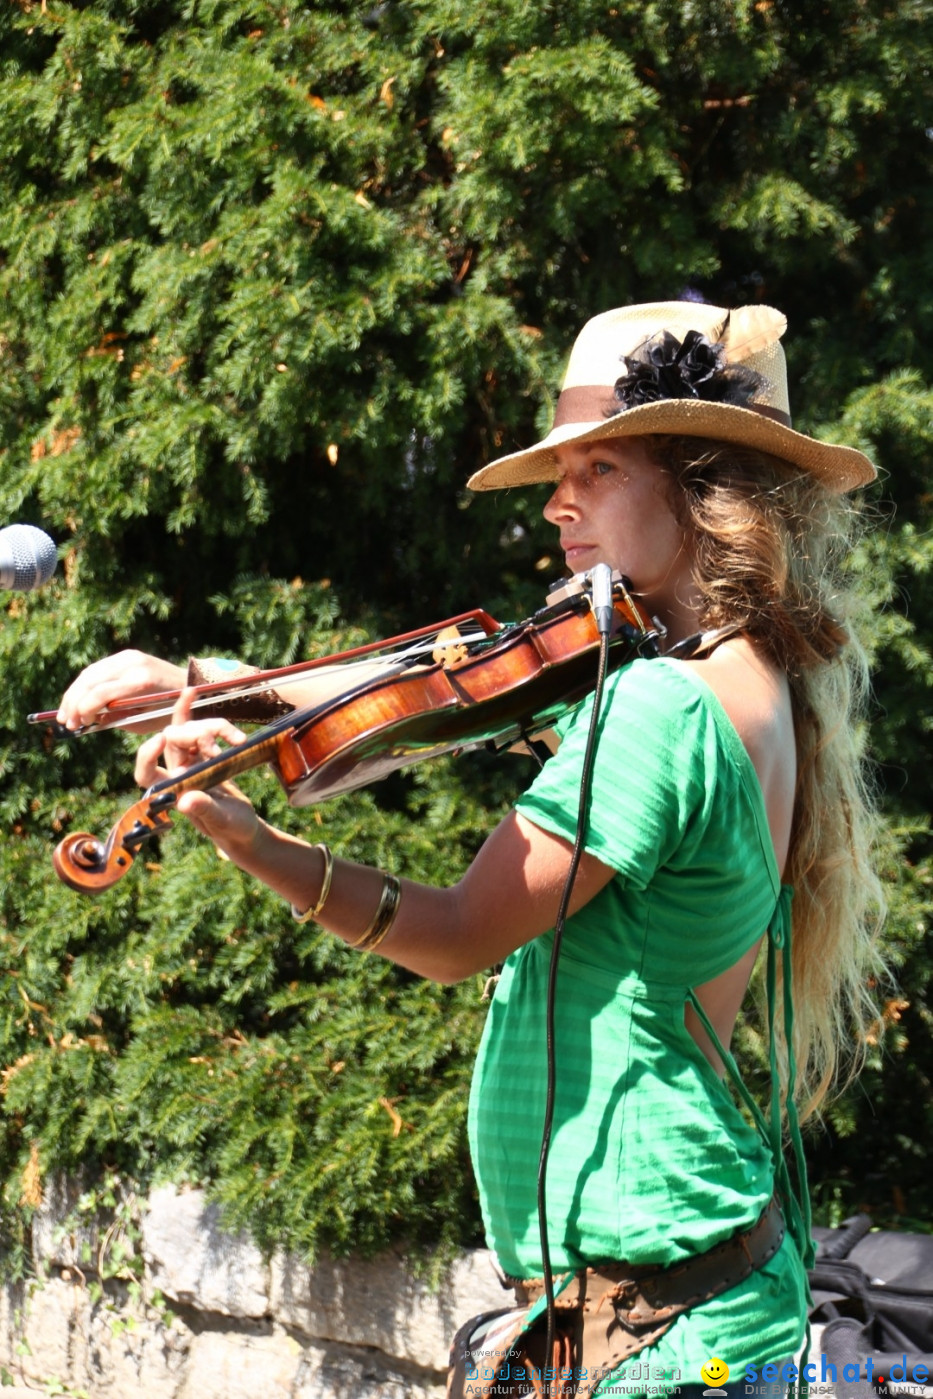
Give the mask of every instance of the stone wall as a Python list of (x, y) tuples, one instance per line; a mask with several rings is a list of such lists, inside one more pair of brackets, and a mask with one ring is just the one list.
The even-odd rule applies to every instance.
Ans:
[(114, 1277), (104, 1263), (114, 1248), (118, 1223), (105, 1219), (74, 1229), (76, 1189), (59, 1186), (36, 1218), (34, 1229), (36, 1279), (0, 1290), (0, 1365), (9, 1377), (55, 1394), (74, 1393), (93, 1399), (442, 1399), (449, 1342), (459, 1323), (478, 1312), (507, 1305), (511, 1295), (502, 1288), (487, 1252), (479, 1250), (460, 1255), (433, 1286), (418, 1277), (403, 1254), (388, 1254), (371, 1263), (322, 1259), (312, 1267), (280, 1254), (266, 1262), (248, 1238), (225, 1234), (202, 1192), (159, 1188), (141, 1211), (141, 1232), (133, 1247), (143, 1264), (139, 1276)]

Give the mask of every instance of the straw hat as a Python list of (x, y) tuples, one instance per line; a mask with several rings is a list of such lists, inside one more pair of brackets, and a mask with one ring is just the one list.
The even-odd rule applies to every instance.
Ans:
[(878, 474), (867, 456), (852, 448), (823, 443), (791, 429), (785, 360), (780, 341), (787, 319), (772, 307), (757, 305), (728, 310), (695, 301), (636, 305), (610, 310), (589, 320), (574, 343), (550, 433), (534, 447), (505, 456), (476, 472), (467, 484), (476, 491), (558, 479), (555, 448), (564, 443), (658, 433), (705, 437), (752, 446), (812, 473), (833, 493), (841, 493), (872, 482)]

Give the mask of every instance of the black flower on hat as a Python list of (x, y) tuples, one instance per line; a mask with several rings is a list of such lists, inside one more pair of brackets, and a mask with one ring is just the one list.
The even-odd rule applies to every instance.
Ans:
[(622, 357), (628, 373), (617, 380), (614, 386), (614, 395), (620, 406), (611, 410), (610, 415), (649, 403), (676, 398), (691, 398), (746, 407), (764, 385), (762, 375), (742, 366), (726, 364), (724, 345), (694, 330), (688, 331), (682, 342), (666, 329), (650, 337), (631, 355)]

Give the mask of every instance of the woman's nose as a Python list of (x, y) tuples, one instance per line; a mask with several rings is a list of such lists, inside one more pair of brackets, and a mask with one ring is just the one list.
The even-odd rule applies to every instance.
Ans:
[(555, 524), (572, 517), (578, 513), (577, 495), (571, 478), (569, 474), (561, 478), (543, 510), (543, 516), (550, 523)]

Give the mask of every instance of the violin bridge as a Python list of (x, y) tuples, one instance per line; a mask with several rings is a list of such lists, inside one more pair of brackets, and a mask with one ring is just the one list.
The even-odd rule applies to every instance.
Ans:
[(432, 654), (432, 661), (446, 668), (462, 663), (468, 656), (468, 647), (466, 642), (460, 639), (462, 634), (458, 626), (451, 626), (442, 629), (438, 632)]

